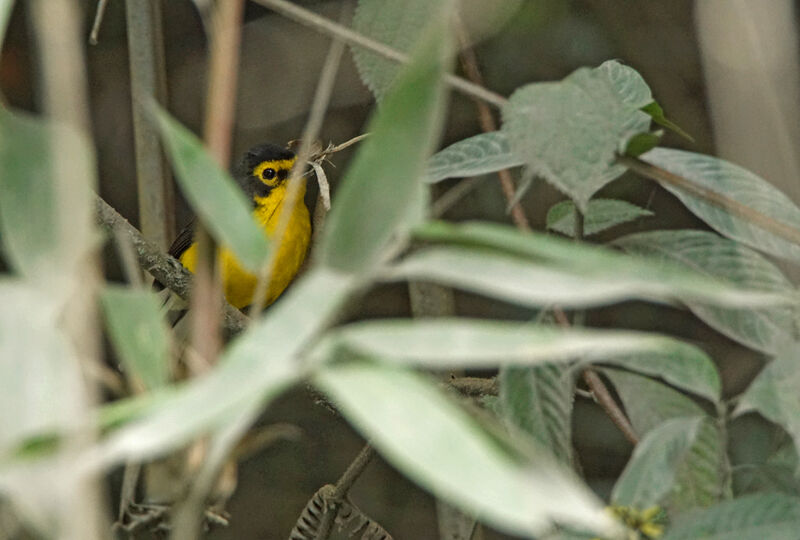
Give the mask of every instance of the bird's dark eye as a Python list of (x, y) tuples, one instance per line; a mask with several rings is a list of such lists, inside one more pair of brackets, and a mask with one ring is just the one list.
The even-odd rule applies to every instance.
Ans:
[(267, 168), (262, 171), (262, 178), (265, 180), (270, 180), (276, 177), (276, 173), (275, 169), (271, 168)]

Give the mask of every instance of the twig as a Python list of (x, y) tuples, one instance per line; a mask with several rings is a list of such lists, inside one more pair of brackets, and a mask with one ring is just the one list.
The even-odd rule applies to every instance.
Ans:
[(90, 33), (89, 42), (92, 45), (97, 45), (99, 32), (105, 13), (109, 0), (98, 0), (96, 12), (92, 28)]
[[(112, 234), (118, 234), (127, 238), (132, 246), (140, 267), (149, 273), (164, 286), (168, 288), (182, 298), (188, 300), (190, 296), (193, 276), (180, 262), (162, 251), (159, 247), (147, 240), (122, 216), (102, 199), (95, 195), (94, 202), (96, 220), (101, 227)], [(247, 319), (240, 311), (226, 303), (224, 307), (223, 324), (228, 335), (234, 335), (244, 330), (247, 324)]]
[[(145, 104), (153, 101), (163, 104), (166, 100), (166, 94), (163, 51), (161, 33), (160, 0), (126, 0), (126, 12), (132, 109), (140, 228), (144, 236), (153, 241), (163, 249), (167, 249), (174, 234), (172, 215), (173, 190), (165, 160), (163, 155), (157, 126), (149, 118)], [(98, 4), (98, 16), (101, 8)]]
[(344, 49), (344, 43), (338, 39), (333, 39), (318, 82), (308, 119), (302, 135), (296, 162), (289, 179), (287, 191), (277, 225), (273, 235), (273, 242), (269, 257), (262, 269), (254, 295), (254, 300), (249, 313), (253, 319), (263, 310), (266, 300), (266, 294), (270, 277), (296, 205), (299, 201), (297, 200), (304, 182), (303, 175), (304, 169), (312, 154), (312, 144), (319, 134), (330, 99)]
[[(254, 0), (255, 2), (273, 10), (296, 22), (310, 27), (318, 31), (335, 37), (350, 45), (360, 46), (391, 60), (401, 63), (406, 63), (410, 60), (407, 55), (370, 38), (356, 32), (344, 26), (285, 0)], [(506, 98), (481, 86), (447, 73), (444, 77), (444, 82), (460, 92), (482, 100), (501, 109), (507, 102)]]
[[(497, 172), (503, 194), (510, 205), (510, 212), (512, 220), (519, 230), (531, 231), (531, 226), (519, 202), (515, 201), (516, 189), (515, 183), (508, 169), (503, 169)], [(478, 60), (473, 50), (469, 45), (468, 37), (461, 21), (457, 21), (455, 27), (461, 47), (461, 51), (459, 55), (464, 71), (469, 79), (478, 86), (484, 87), (484, 81), (478, 65)], [(478, 119), (482, 130), (486, 133), (496, 131), (498, 127), (492, 112), (483, 100), (475, 99), (475, 104), (478, 111)]]
[(332, 508), (328, 508), (323, 517), (319, 528), (317, 534), (316, 540), (326, 540), (329, 536), (336, 518), (338, 510), (338, 506), (337, 502), (344, 499), (352, 486), (375, 455), (375, 451), (371, 444), (367, 443), (338, 480), (332, 493), (328, 501), (332, 503)]
[(628, 441), (634, 445), (638, 444), (639, 440), (632, 426), (627, 418), (615, 401), (600, 377), (593, 369), (588, 368), (583, 370), (582, 377), (591, 390), (595, 400), (604, 410), (611, 420), (620, 430)]
[(721, 193), (699, 185), (691, 180), (668, 171), (638, 158), (623, 156), (619, 156), (618, 161), (635, 172), (660, 183), (680, 188), (698, 197), (711, 204), (731, 213), (784, 239), (796, 244), (800, 244), (800, 230), (776, 220), (769, 216), (751, 208)]

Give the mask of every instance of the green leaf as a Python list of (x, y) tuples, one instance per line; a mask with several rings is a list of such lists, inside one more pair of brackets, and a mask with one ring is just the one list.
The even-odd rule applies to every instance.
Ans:
[(476, 135), (457, 142), (434, 154), (428, 162), (426, 181), (430, 183), (435, 183), (447, 178), (458, 177), (472, 177), (522, 165), (524, 163), (514, 156), (511, 151), (506, 134), (499, 131)]
[(662, 108), (655, 100), (647, 105), (641, 108), (642, 111), (651, 116), (652, 120), (657, 124), (674, 132), (692, 142), (696, 142), (692, 136), (666, 117)]
[[(615, 240), (613, 244), (630, 253), (646, 256), (652, 261), (662, 261), (671, 265), (684, 266), (704, 275), (726, 281), (744, 289), (756, 288), (795, 295), (796, 290), (775, 265), (757, 253), (738, 243), (709, 232), (696, 230), (674, 230), (670, 231), (657, 231), (635, 234)], [(786, 307), (776, 307), (761, 309), (726, 309), (713, 306), (687, 298), (685, 303), (700, 319), (727, 336), (755, 349), (772, 354), (791, 337), (797, 311)]]
[(538, 83), (525, 86), (514, 93), (503, 110), (503, 132), (507, 135), (513, 153), (526, 164), (530, 172), (544, 178), (570, 197), (584, 212), (591, 195), (624, 172), (625, 168), (615, 163), (617, 155), (632, 135), (649, 131), (650, 117), (639, 110), (639, 85), (620, 80), (620, 85), (609, 75), (609, 68), (580, 68), (560, 82)]
[(127, 371), (147, 389), (154, 389), (166, 384), (169, 379), (168, 335), (162, 319), (159, 300), (149, 291), (132, 289), (109, 285), (102, 293), (101, 298), (111, 339)]
[(661, 540), (693, 540), (697, 539), (718, 540), (783, 540), (796, 537), (800, 524), (800, 498), (774, 493), (767, 493), (748, 496), (726, 501), (705, 510), (688, 513), (679, 517), (667, 531)]
[(573, 370), (568, 365), (544, 364), (539, 366), (527, 367), (501, 367), (498, 377), (502, 416), (506, 421), (532, 436), (556, 458), (569, 467), (573, 467), (572, 426), (572, 413), (574, 397)]
[(596, 70), (599, 74), (604, 76), (611, 85), (619, 99), (624, 103), (636, 109), (640, 109), (653, 102), (653, 98), (650, 88), (638, 72), (633, 68), (614, 60), (608, 60), (599, 66)]
[(703, 418), (694, 417), (672, 419), (649, 431), (638, 443), (629, 462), (614, 487), (611, 497), (613, 504), (643, 509), (659, 504), (670, 491), (675, 483), (679, 468), (689, 456), (689, 451), (694, 442)]
[[(639, 207), (626, 201), (610, 199), (593, 199), (589, 201), (584, 219), (584, 235), (593, 235), (615, 226), (629, 222), (640, 218), (655, 215), (650, 211)], [(549, 209), (546, 218), (547, 228), (553, 230), (570, 237), (574, 236), (575, 216), (575, 204), (567, 200), (556, 204)]]
[[(356, 32), (385, 44), (401, 52), (409, 53), (423, 37), (425, 30), (432, 20), (442, 18), (443, 4), (442, 0), (407, 0), (403, 2), (397, 2), (390, 0), (359, 0), (353, 20), (353, 27)], [(353, 46), (352, 50), (357, 69), (363, 81), (375, 95), (378, 101), (383, 101), (401, 69), (401, 64), (358, 46)]]
[(0, 47), (1, 49), (4, 42), (5, 34), (7, 27), (13, 8), (14, 4), (14, 0), (0, 0)]
[(636, 433), (641, 437), (671, 419), (684, 417), (707, 417), (702, 425), (689, 455), (679, 470), (677, 480), (665, 505), (674, 512), (679, 512), (700, 506), (707, 506), (730, 494), (730, 480), (726, 472), (730, 466), (725, 450), (725, 442), (714, 423), (694, 401), (674, 389), (646, 377), (617, 370), (603, 369), (603, 373), (610, 379), (622, 401)]
[(430, 28), (430, 32), (400, 76), (392, 92), (385, 97), (379, 110), (370, 122), (368, 129), (372, 134), (362, 145), (347, 173), (343, 184), (339, 189), (326, 225), (325, 235), (320, 250), (324, 264), (348, 272), (364, 272), (379, 260), (391, 238), (409, 221), (409, 214), (423, 214), (421, 206), (426, 190), (421, 181), (424, 171), (425, 163), (439, 130), (443, 101), (441, 78), (447, 62), (449, 47), (444, 22), (440, 20)]
[[(800, 209), (789, 198), (766, 181), (749, 171), (729, 162), (710, 156), (672, 149), (657, 148), (641, 156), (643, 160), (692, 181), (701, 187), (723, 195), (793, 228), (800, 230)], [(680, 188), (667, 184), (662, 186), (678, 197), (689, 210), (721, 234), (757, 250), (779, 257), (800, 262), (800, 245), (783, 238)]]
[(416, 229), (415, 236), (424, 241), (467, 245), (473, 247), (439, 247), (420, 250), (405, 258), (384, 275), (388, 279), (406, 279), (429, 280), (467, 289), (519, 304), (539, 306), (555, 303), (571, 307), (585, 307), (632, 298), (653, 299), (691, 299), (728, 307), (787, 305), (798, 300), (798, 296), (741, 289), (681, 267), (652, 262), (645, 258), (621, 254), (605, 248), (578, 243), (537, 233), (523, 233), (509, 226), (484, 223), (451, 224), (432, 222)]
[(125, 460), (144, 460), (182, 446), (193, 438), (223, 428), (244, 411), (260, 403), (262, 407), (305, 374), (308, 367), (298, 362), (297, 356), (315, 334), (321, 330), (351, 291), (352, 283), (342, 275), (318, 269), (305, 274), (270, 311), (227, 347), (214, 370), (165, 394), (158, 394), (155, 401), (135, 402), (126, 407), (114, 402), (115, 414), (105, 419), (128, 420), (125, 424), (109, 434), (96, 452), (88, 456), (87, 460), (93, 467), (106, 466)]
[[(0, 234), (7, 262), (18, 272), (29, 279), (35, 279), (55, 295), (66, 295), (76, 286), (71, 282), (78, 264), (85, 256), (93, 243), (89, 185), (93, 176), (91, 147), (83, 135), (66, 126), (47, 122), (25, 114), (11, 112), (0, 107)], [(73, 182), (56, 172), (56, 164), (61, 165), (61, 159), (68, 160), (71, 170), (62, 172), (77, 180)], [(56, 151), (62, 152), (60, 159), (55, 156)]]
[(646, 132), (638, 133), (627, 139), (623, 153), (625, 156), (637, 157), (656, 147), (660, 143), (663, 136), (663, 131), (661, 130), (650, 132)]
[(251, 204), (235, 182), (205, 150), (201, 141), (193, 134), (157, 105), (153, 103), (152, 110), (161, 134), (167, 154), (175, 171), (177, 180), (185, 196), (215, 239), (223, 246), (232, 250), (245, 267), (255, 272), (264, 264), (269, 252), (269, 242), (264, 232), (251, 215)]
[(513, 455), (482, 428), (472, 416), (458, 406), (430, 381), (415, 373), (387, 366), (351, 363), (331, 365), (321, 370), (314, 378), (314, 383), (328, 395), (342, 412), (375, 446), (390, 463), (436, 496), (479, 516), (481, 520), (509, 533), (528, 536), (542, 534), (552, 520), (577, 523), (597, 531), (611, 529), (610, 519), (600, 510), (599, 503), (586, 487), (543, 455), (531, 463), (521, 462), (519, 456)]
[(349, 324), (336, 330), (330, 338), (334, 345), (343, 346), (356, 353), (399, 363), (406, 363), (441, 369), (456, 367), (472, 369), (502, 365), (520, 365), (559, 361), (568, 361), (580, 358), (588, 360), (605, 358), (611, 355), (659, 352), (697, 361), (708, 361), (700, 349), (668, 337), (640, 332), (579, 329), (566, 329), (536, 324), (453, 318), (436, 318), (423, 320), (398, 319)]
[(712, 360), (701, 350), (683, 344), (686, 348), (677, 348), (647, 351), (647, 353), (630, 355), (618, 355), (597, 361), (596, 363), (611, 365), (654, 377), (659, 377), (670, 384), (716, 402), (720, 400), (721, 384), (720, 377)]
[(791, 436), (794, 441), (795, 448), (800, 448), (800, 403), (797, 398), (800, 388), (800, 365), (797, 354), (797, 342), (787, 345), (779, 351), (774, 359), (763, 369), (741, 397), (735, 411), (736, 415), (751, 411), (755, 411), (771, 421), (783, 427)]
[(86, 395), (80, 363), (72, 344), (59, 327), (59, 314), (48, 292), (20, 280), (2, 279), (0, 283), (0, 382), (0, 410), (7, 411), (0, 420), (0, 463), (4, 461), (29, 440), (36, 438), (49, 438), (57, 434), (67, 434), (81, 426), (87, 411)]

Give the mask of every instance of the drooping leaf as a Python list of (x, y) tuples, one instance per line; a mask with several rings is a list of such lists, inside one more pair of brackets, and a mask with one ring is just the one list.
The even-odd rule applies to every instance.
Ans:
[(800, 498), (774, 493), (766, 493), (747, 496), (724, 502), (707, 509), (688, 513), (677, 518), (675, 522), (667, 531), (662, 540), (694, 540), (699, 538), (711, 540), (782, 540), (795, 537), (800, 526)]
[(479, 134), (457, 142), (434, 154), (428, 162), (426, 181), (430, 183), (438, 182), (447, 178), (476, 176), (518, 166), (524, 164), (511, 151), (506, 134), (500, 131)]
[(671, 490), (675, 484), (679, 468), (688, 459), (690, 450), (693, 445), (702, 421), (700, 417), (672, 419), (649, 431), (638, 443), (629, 462), (614, 487), (611, 498), (614, 504), (642, 509), (657, 505)]
[(339, 409), (376, 447), (389, 462), (435, 495), (479, 516), (481, 520), (512, 534), (537, 535), (544, 531), (552, 520), (577, 523), (597, 531), (611, 527), (609, 518), (599, 509), (598, 502), (585, 487), (545, 456), (527, 464), (498, 443), (468, 414), (431, 382), (419, 375), (393, 367), (365, 364), (335, 364), (322, 369), (314, 378), (314, 383), (330, 396)]
[(665, 349), (650, 351), (644, 354), (624, 355), (616, 355), (599, 361), (599, 363), (620, 367), (643, 374), (660, 378), (673, 385), (708, 399), (714, 403), (720, 399), (721, 385), (720, 377), (714, 364), (708, 356), (698, 349), (692, 348), (673, 348), (669, 350)]
[(572, 413), (574, 397), (574, 386), (573, 373), (569, 366), (556, 364), (545, 364), (531, 367), (501, 367), (498, 377), (501, 414), (505, 420), (533, 437), (555, 457), (569, 467), (573, 467), (572, 426)]
[[(718, 236), (710, 232), (695, 230), (673, 230), (669, 231), (656, 231), (634, 234), (615, 240), (614, 244), (628, 252), (646, 256), (652, 261), (661, 261), (684, 266), (704, 275), (722, 280), (743, 288), (754, 288), (794, 294), (796, 289), (770, 261), (739, 243)], [(723, 309), (686, 298), (687, 305), (700, 319), (729, 337), (756, 349), (772, 354), (790, 338), (797, 311), (785, 306), (760, 309)]]
[(394, 89), (385, 97), (378, 112), (371, 121), (368, 129), (372, 134), (363, 144), (345, 176), (344, 184), (340, 188), (327, 221), (324, 238), (320, 248), (322, 261), (331, 267), (349, 272), (365, 271), (379, 259), (390, 239), (411, 216), (423, 214), (425, 188), (422, 183), (425, 163), (438, 133), (443, 105), (440, 80), (446, 66), (449, 48), (445, 22), (441, 18), (436, 24), (432, 24), (410, 63), (401, 74)]
[(205, 150), (201, 141), (193, 134), (154, 103), (152, 110), (163, 140), (165, 149), (175, 171), (178, 182), (185, 196), (211, 233), (220, 244), (232, 250), (240, 261), (251, 271), (257, 271), (265, 262), (269, 252), (269, 242), (263, 231), (251, 216), (251, 206), (242, 190), (236, 186), (234, 181)]
[[(593, 199), (589, 201), (584, 219), (584, 235), (593, 235), (615, 226), (635, 220), (642, 217), (652, 216), (653, 212), (639, 207), (626, 201), (610, 199)], [(548, 210), (546, 221), (548, 229), (553, 230), (570, 237), (574, 236), (575, 222), (575, 206), (570, 200), (557, 203)]]
[(159, 301), (151, 292), (114, 286), (108, 286), (101, 297), (111, 339), (127, 371), (147, 389), (155, 389), (167, 383), (169, 378), (168, 335), (163, 323)]
[(747, 306), (784, 305), (797, 301), (797, 296), (745, 290), (680, 267), (651, 262), (645, 258), (621, 254), (602, 247), (587, 245), (536, 233), (522, 233), (512, 227), (483, 223), (451, 224), (432, 222), (416, 229), (415, 237), (434, 243), (462, 244), (471, 247), (433, 247), (417, 251), (403, 260), (386, 273), (386, 279), (426, 279), (467, 289), (524, 305), (542, 306), (554, 303), (574, 307), (585, 307), (629, 298), (660, 299), (688, 298), (722, 306)]
[(457, 367), (470, 369), (503, 365), (528, 365), (551, 362), (564, 362), (580, 358), (587, 360), (606, 358), (610, 355), (643, 354), (650, 352), (676, 356), (691, 361), (704, 362), (708, 359), (699, 349), (669, 337), (632, 331), (603, 331), (575, 328), (568, 329), (536, 324), (470, 319), (437, 318), (422, 320), (384, 320), (350, 324), (340, 328), (332, 334), (331, 341), (336, 346), (343, 346), (356, 353), (399, 363), (406, 363), (438, 369)]
[(797, 346), (796, 342), (787, 345), (779, 351), (772, 361), (768, 364), (763, 369), (741, 397), (735, 411), (736, 415), (751, 411), (755, 411), (771, 421), (783, 427), (791, 436), (794, 441), (795, 449), (800, 448), (800, 403), (797, 398), (800, 388), (800, 363), (798, 363)]
[(655, 101), (642, 108), (641, 110), (651, 116), (652, 120), (657, 124), (678, 134), (691, 142), (695, 141), (693, 137), (679, 126), (667, 118), (661, 106)]
[[(730, 198), (782, 224), (800, 231), (800, 209), (789, 198), (766, 181), (749, 171), (730, 162), (710, 156), (673, 149), (657, 148), (641, 156), (643, 160), (694, 182), (699, 186)], [(664, 187), (678, 197), (688, 209), (722, 235), (742, 243), (757, 250), (782, 258), (800, 261), (800, 245), (784, 238), (678, 187), (664, 183)]]
[[(93, 242), (90, 208), (90, 186), (93, 175), (91, 148), (84, 136), (71, 128), (0, 108), (0, 234), (7, 262), (19, 273), (30, 279), (34, 279), (57, 295), (67, 294), (75, 286), (71, 282), (76, 265), (86, 254)], [(68, 159), (71, 170), (62, 172), (77, 180), (80, 185), (65, 178), (56, 169), (60, 159)]]
[(673, 512), (679, 512), (700, 506), (708, 506), (731, 494), (730, 480), (726, 471), (730, 466), (725, 450), (724, 440), (715, 424), (694, 401), (674, 389), (646, 377), (614, 369), (604, 369), (603, 373), (610, 379), (620, 398), (638, 436), (642, 437), (668, 420), (676, 418), (704, 417), (695, 441), (688, 456), (679, 469), (675, 483), (664, 505)]
[(616, 80), (609, 76), (609, 68), (580, 68), (560, 82), (530, 84), (516, 91), (503, 111), (503, 131), (507, 136), (513, 153), (526, 164), (530, 172), (544, 178), (570, 197), (584, 212), (588, 201), (594, 193), (624, 172), (625, 168), (615, 163), (617, 153), (624, 149), (630, 136), (649, 131), (650, 117), (639, 110), (641, 89), (639, 83), (628, 84), (628, 79)]
[(257, 403), (262, 406), (304, 375), (307, 368), (298, 362), (296, 356), (312, 336), (319, 331), (340, 305), (352, 286), (346, 276), (318, 269), (304, 275), (280, 301), (275, 304), (265, 316), (228, 346), (213, 371), (163, 395), (157, 395), (157, 401), (139, 401), (126, 409), (115, 402), (117, 417), (127, 421), (108, 435), (96, 453), (88, 457), (93, 466), (107, 465), (128, 459), (143, 460), (181, 446), (193, 438), (220, 428)]

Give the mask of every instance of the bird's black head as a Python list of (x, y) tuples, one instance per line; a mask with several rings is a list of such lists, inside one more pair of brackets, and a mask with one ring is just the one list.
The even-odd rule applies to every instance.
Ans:
[(285, 148), (271, 144), (262, 144), (253, 147), (244, 154), (237, 165), (235, 173), (237, 181), (248, 196), (255, 204), (257, 197), (267, 197), (271, 191), (285, 182), (296, 160), (295, 153)]

